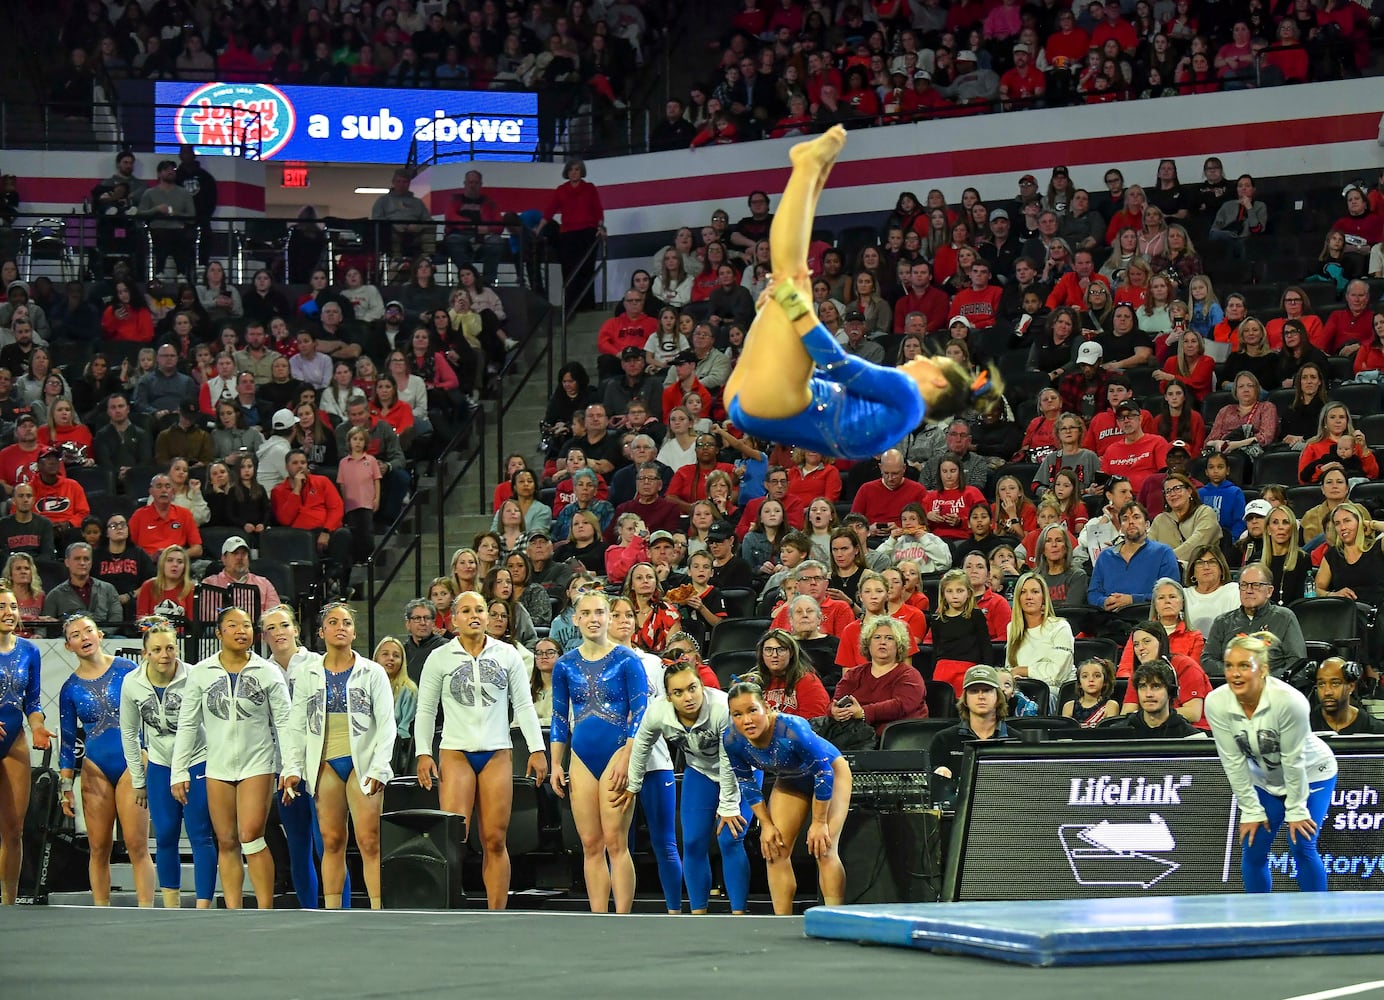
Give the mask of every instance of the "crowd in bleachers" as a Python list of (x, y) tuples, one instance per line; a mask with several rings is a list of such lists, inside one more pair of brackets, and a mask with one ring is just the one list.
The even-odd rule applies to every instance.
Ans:
[(1112, 102), (1328, 79), (1359, 75), (1370, 63), (1371, 14), (1367, 6), (1348, 0), (1222, 3), (1193, 0), (1096, 0), (1090, 4), (1020, 3), (1015, 0), (865, 0), (832, 4), (823, 0), (744, 0), (717, 47), (720, 57), (687, 93), (670, 102), (650, 141), (656, 150), (821, 132), (836, 123), (855, 128), (1023, 108)]
[[(411, 199), (406, 178), (377, 205), (381, 239), (395, 251), (400, 284), (376, 287), (349, 254), (329, 262), (319, 226), (300, 226), (288, 261), (307, 281), (285, 285), (282, 253), (238, 287), (198, 238), (200, 206), (191, 192), (215, 193), (194, 157), (161, 161), (155, 184), (139, 178), (134, 154), (120, 153), (115, 174), (94, 186), (90, 200), (102, 228), (87, 279), (58, 284), (43, 274), (23, 281), (16, 259), (0, 260), (0, 440), (3, 489), (25, 510), (1, 532), (11, 550), (35, 558), (30, 618), (49, 618), (43, 594), (69, 576), (71, 543), (84, 539), (92, 546), (99, 581), (110, 530), (158, 495), (158, 477), (171, 476), (179, 538), (128, 539), (152, 558), (174, 541), (186, 548), (188, 582), (221, 556), (217, 545), (201, 546), (204, 531), (219, 541), (234, 533), (258, 548), (264, 531), (291, 528), (313, 535), (304, 560), (320, 566), (326, 594), (351, 593), (351, 567), (370, 558), (378, 528), (393, 523), (414, 487), (417, 464), (431, 462), (465, 426), (492, 377), (518, 343), (505, 332), (506, 309), (489, 282), (498, 261), (462, 206), (453, 213), (446, 253), (455, 264), (456, 288), (444, 287), (419, 227), (394, 220), (390, 206)], [(141, 576), (136, 566), (120, 584), (120, 621), (133, 619)], [(169, 227), (150, 241), (146, 259), (136, 226), (164, 220)], [(336, 265), (341, 281), (329, 282), (327, 264)]]
[(94, 83), (128, 79), (209, 81), (222, 80), (320, 85), (531, 90), (560, 85), (585, 85), (609, 104), (623, 107), (631, 75), (643, 63), (651, 34), (661, 30), (658, 14), (636, 0), (578, 0), (570, 6), (545, 3), (472, 3), (402, 0), (396, 2), (301, 0), (221, 4), (190, 0), (158, 0), (152, 4), (91, 1), (75, 4), (61, 34), (71, 62), (53, 83), (53, 98), (77, 105)]

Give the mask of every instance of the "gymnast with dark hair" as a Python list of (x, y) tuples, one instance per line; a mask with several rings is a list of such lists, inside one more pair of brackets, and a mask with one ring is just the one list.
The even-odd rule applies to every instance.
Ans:
[(46, 728), (41, 703), (41, 654), (34, 643), (15, 634), (22, 622), (17, 596), (6, 581), (0, 581), (0, 905), (15, 905), (22, 863), (22, 835), (31, 789), (30, 742), (23, 729), (27, 718), (34, 748), (46, 750), (50, 747), (53, 734)]
[[(826, 905), (843, 905), (846, 891), (845, 871), (837, 849), (849, 807), (852, 784), (851, 769), (838, 749), (815, 733), (808, 721), (767, 707), (762, 680), (753, 673), (739, 677), (726, 694), (733, 729), (725, 735), (726, 754), (740, 787), (742, 797), (759, 821), (762, 853), (766, 863), (775, 914), (792, 915), (796, 884), (790, 857), (802, 825), (810, 818), (806, 841), (809, 852), (817, 860), (820, 892)], [(767, 801), (754, 777), (757, 770), (775, 779)]]
[(735, 425), (751, 435), (853, 460), (874, 456), (895, 445), (927, 416), (935, 419), (953, 415), (971, 406), (983, 414), (1001, 403), (1003, 386), (994, 368), (974, 376), (949, 358), (919, 356), (895, 368), (870, 363), (846, 352), (815, 316), (807, 257), (818, 199), (847, 135), (839, 125), (790, 149), (793, 169), (772, 222), (770, 244), (773, 284), (761, 295), (758, 312), (750, 328), (740, 360), (725, 387), (726, 407)]

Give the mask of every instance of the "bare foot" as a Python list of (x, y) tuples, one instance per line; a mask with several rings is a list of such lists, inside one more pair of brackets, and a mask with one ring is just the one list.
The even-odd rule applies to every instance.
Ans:
[(790, 159), (794, 166), (806, 169), (825, 169), (832, 165), (846, 143), (847, 131), (839, 124), (831, 127), (827, 132), (810, 140), (796, 144), (790, 150)]

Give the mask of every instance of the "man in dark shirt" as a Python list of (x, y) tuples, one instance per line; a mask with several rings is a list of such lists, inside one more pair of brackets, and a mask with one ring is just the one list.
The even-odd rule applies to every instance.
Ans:
[(748, 196), (747, 204), (751, 214), (741, 219), (734, 228), (729, 238), (733, 248), (745, 250), (752, 249), (757, 242), (768, 239), (773, 216), (770, 210), (770, 199), (765, 191), (755, 190)]
[(684, 116), (684, 110), (682, 102), (676, 99), (669, 99), (665, 106), (665, 119), (653, 128), (650, 138), (650, 151), (668, 151), (688, 148), (696, 131)]
[(528, 533), (528, 542), (526, 551), (533, 568), (531, 582), (543, 586), (545, 590), (560, 597), (564, 594), (574, 571), (567, 563), (554, 561), (552, 539), (547, 531), (539, 529)]
[(622, 446), (618, 436), (608, 433), (609, 420), (607, 411), (602, 403), (592, 403), (585, 410), (586, 435), (569, 439), (562, 444), (558, 454), (566, 454), (573, 448), (581, 449), (591, 468), (604, 477), (609, 477), (616, 468), (625, 462)]
[(620, 356), (621, 374), (605, 380), (602, 384), (602, 399), (607, 415), (614, 417), (623, 417), (631, 401), (637, 398), (644, 403), (646, 412), (659, 412), (663, 387), (661, 378), (646, 372), (646, 355), (642, 349), (633, 346), (622, 349)]
[(749, 291), (740, 282), (739, 272), (732, 265), (723, 263), (717, 269), (717, 285), (708, 296), (707, 303), (709, 310), (707, 321), (716, 329), (737, 325), (743, 331), (747, 330), (754, 317), (755, 309), (754, 300)]
[(1321, 662), (1316, 672), (1316, 689), (1319, 703), (1311, 709), (1310, 724), (1313, 731), (1348, 735), (1384, 732), (1384, 725), (1377, 721), (1366, 711), (1354, 704), (1354, 696), (1361, 674), (1360, 664), (1346, 661), (1339, 657), (1331, 657)]
[(1135, 739), (1177, 739), (1204, 735), (1172, 707), (1177, 693), (1177, 678), (1174, 669), (1164, 661), (1139, 665), (1134, 671), (1130, 681), (1137, 693), (1139, 710), (1121, 717), (1122, 724), (1110, 726), (1112, 737)]
[(967, 744), (1009, 737), (1009, 732), (1004, 720), (1008, 713), (1007, 700), (1001, 689), (998, 671), (993, 666), (977, 665), (969, 668), (963, 677), (961, 698), (956, 705), (961, 722), (937, 733), (930, 744), (929, 759), (934, 769), (931, 781), (933, 801), (945, 807), (955, 803), (961, 767)]
[(10, 326), (13, 341), (0, 350), (0, 366), (12, 372), (27, 372), (33, 352), (38, 345), (35, 343), (32, 325), (28, 318), (21, 317), (13, 319)]
[(421, 597), (407, 602), (404, 611), (404, 622), (408, 636), (403, 643), (405, 654), (405, 668), (410, 678), (417, 684), (428, 655), (448, 641), (448, 636), (436, 634), (434, 630), (435, 609), (431, 602)]
[(15, 486), (13, 497), (13, 511), (11, 515), (0, 520), (0, 541), (8, 552), (23, 551), (40, 558), (51, 559), (55, 556), (54, 525), (45, 517), (35, 515), (33, 511), (35, 499), (33, 486), (27, 482), (22, 482)]
[(711, 585), (724, 593), (728, 589), (751, 589), (753, 585), (753, 572), (747, 562), (735, 553), (734, 532), (729, 524), (719, 521), (712, 525), (707, 534), (707, 544), (713, 563)]
[(497, 276), (500, 256), (505, 238), (502, 225), (503, 215), (497, 202), (482, 189), (483, 177), (478, 170), (470, 170), (465, 174), (462, 193), (453, 196), (450, 211), (447, 216), (447, 232), (443, 243), (449, 259), (459, 267), (472, 263), (479, 257), (482, 263), (484, 283), (492, 286)]
[(101, 466), (109, 469), (119, 479), (123, 479), (131, 467), (151, 464), (153, 460), (153, 445), (148, 433), (130, 420), (130, 403), (124, 392), (115, 392), (107, 399), (106, 408), (109, 422), (96, 432), (94, 444), (96, 462)]

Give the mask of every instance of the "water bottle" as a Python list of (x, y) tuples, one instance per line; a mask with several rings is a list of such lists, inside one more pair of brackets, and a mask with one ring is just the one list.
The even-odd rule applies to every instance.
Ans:
[(1304, 596), (1308, 598), (1315, 598), (1317, 594), (1315, 581), (1316, 577), (1316, 569), (1311, 569), (1306, 578), (1305, 585)]

